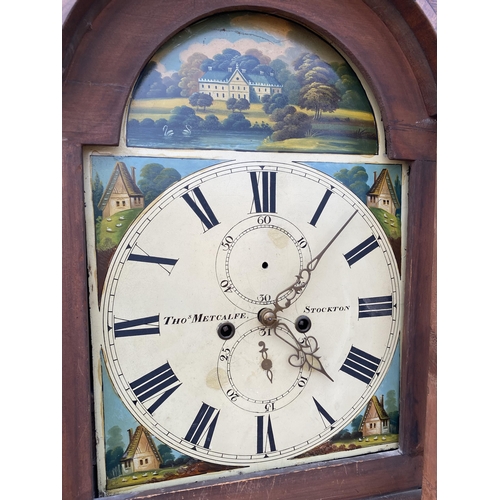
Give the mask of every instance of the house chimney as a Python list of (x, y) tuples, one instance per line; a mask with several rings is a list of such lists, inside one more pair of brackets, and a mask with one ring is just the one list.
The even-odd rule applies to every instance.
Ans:
[(132, 442), (133, 434), (133, 429), (128, 429), (129, 438), (129, 442)]
[(132, 174), (132, 179), (135, 185), (136, 181), (136, 177), (135, 172), (136, 168), (132, 166), (131, 168)]
[(382, 395), (381, 398), (380, 403), (383, 410), (384, 408), (384, 395)]
[(376, 182), (377, 178), (377, 173), (375, 170), (374, 175), (374, 184)]

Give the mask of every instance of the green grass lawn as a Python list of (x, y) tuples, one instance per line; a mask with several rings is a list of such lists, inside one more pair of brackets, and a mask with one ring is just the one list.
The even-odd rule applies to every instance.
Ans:
[[(176, 107), (185, 105), (189, 106), (189, 102), (187, 98), (177, 98), (173, 99), (142, 99), (132, 101), (129, 112), (129, 119), (137, 119), (139, 122), (146, 118), (150, 118), (156, 121), (161, 118), (169, 119), (173, 109)], [(372, 114), (368, 112), (358, 111), (343, 109), (338, 109), (333, 112), (327, 112), (323, 113), (321, 120), (327, 122), (334, 120), (348, 120), (365, 127), (374, 127), (374, 119)], [(205, 110), (193, 108), (200, 117), (204, 118), (209, 114), (215, 114), (221, 121), (227, 118), (232, 112), (226, 108), (226, 102), (214, 100), (212, 106), (206, 108)], [(256, 122), (260, 124), (261, 122), (272, 124), (270, 117), (262, 109), (262, 104), (258, 103), (250, 103), (250, 109), (243, 112), (244, 116), (252, 123)], [(314, 116), (314, 111), (300, 109), (301, 112)]]
[(401, 231), (400, 222), (399, 218), (386, 211), (382, 209), (376, 208), (370, 208), (370, 209), (377, 219), (378, 221), (385, 231), (386, 235), (391, 239), (396, 239), (401, 237)]
[(97, 248), (100, 250), (105, 250), (117, 246), (131, 223), (143, 209), (130, 209), (119, 212), (108, 218), (103, 217), (100, 227), (100, 231), (97, 232)]
[(128, 474), (113, 478), (107, 480), (107, 488), (112, 489), (139, 485), (151, 482), (153, 479), (160, 481), (164, 480), (164, 475), (170, 473), (175, 473), (176, 468), (167, 468), (163, 469), (157, 469), (144, 472), (140, 472)]

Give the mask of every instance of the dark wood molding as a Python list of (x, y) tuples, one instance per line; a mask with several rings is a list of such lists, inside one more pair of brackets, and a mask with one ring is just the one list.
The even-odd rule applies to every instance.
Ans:
[(121, 494), (113, 496), (114, 500), (164, 500), (183, 500), (205, 498), (220, 500), (231, 498), (242, 500), (250, 500), (267, 496), (274, 499), (311, 500), (325, 498), (333, 500), (346, 500), (365, 499), (379, 493), (391, 494), (395, 492), (418, 490), (420, 485), (422, 458), (405, 456), (396, 451), (364, 456), (346, 461), (336, 461), (327, 464), (321, 463), (293, 468), (285, 473), (281, 471), (249, 475), (237, 480), (211, 481), (203, 481), (183, 487), (162, 487), (153, 492)]
[(63, 499), (88, 500), (96, 495), (92, 392), (82, 166), (82, 146), (87, 145), (117, 146), (125, 106), (133, 85), (142, 68), (162, 43), (191, 23), (213, 13), (232, 10), (256, 10), (278, 15), (301, 23), (341, 50), (355, 66), (373, 92), (382, 114), (389, 158), (411, 161), (409, 200), (408, 264), (406, 276), (405, 333), (402, 341), (401, 450), (260, 475), (214, 484), (205, 481), (180, 488), (165, 487), (142, 495), (116, 495), (117, 500), (128, 498), (260, 498), (270, 494), (275, 499), (316, 499), (418, 498), (433, 499), (435, 495), (435, 318), (436, 107), (435, 32), (434, 3), (423, 0), (287, 0), (190, 0), (67, 0), (63, 26), (63, 131), (62, 164), (63, 198), (62, 226), (63, 234), (63, 448)]

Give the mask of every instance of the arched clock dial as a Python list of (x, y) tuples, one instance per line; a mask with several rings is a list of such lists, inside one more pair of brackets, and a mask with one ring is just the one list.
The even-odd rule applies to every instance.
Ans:
[(148, 207), (126, 233), (110, 264), (103, 294), (103, 325), (106, 362), (116, 391), (136, 419), (161, 441), (190, 456), (222, 464), (245, 465), (294, 457), (325, 441), (351, 422), (375, 392), (391, 361), (399, 334), (400, 280), (397, 265), (387, 238), (369, 209), (343, 185), (317, 170), (297, 163), (234, 161), (207, 168), (177, 182)]

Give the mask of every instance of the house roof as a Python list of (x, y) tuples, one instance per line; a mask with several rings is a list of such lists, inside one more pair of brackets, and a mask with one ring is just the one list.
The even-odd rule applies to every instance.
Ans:
[(143, 196), (142, 192), (135, 182), (126, 166), (124, 162), (117, 162), (114, 168), (107, 185), (99, 202), (98, 207), (101, 211), (105, 207), (108, 202), (118, 178), (121, 176), (124, 185), (128, 195), (131, 196)]
[(208, 70), (203, 76), (199, 78), (199, 82), (228, 83), (234, 75), (238, 72), (241, 77), (247, 84), (265, 86), (282, 87), (282, 84), (273, 76), (262, 74), (258, 74), (244, 73), (237, 68), (232, 71), (226, 71)]
[(136, 429), (128, 446), (126, 450), (121, 459), (122, 460), (132, 459), (136, 453), (142, 435), (144, 434), (150, 446), (153, 453), (160, 463), (163, 461), (156, 446), (150, 434), (143, 426), (139, 425)]
[(390, 418), (385, 409), (381, 403), (375, 394), (370, 400), (367, 406), (362, 420), (359, 426), (359, 430), (361, 430), (369, 413), (371, 406), (375, 408), (377, 415), (380, 420), (388, 419)]
[(400, 204), (391, 179), (388, 169), (384, 168), (381, 172), (376, 179), (374, 183), (366, 195), (371, 195), (378, 196), (382, 191), (385, 182), (387, 184), (392, 200), (396, 208), (400, 208)]

